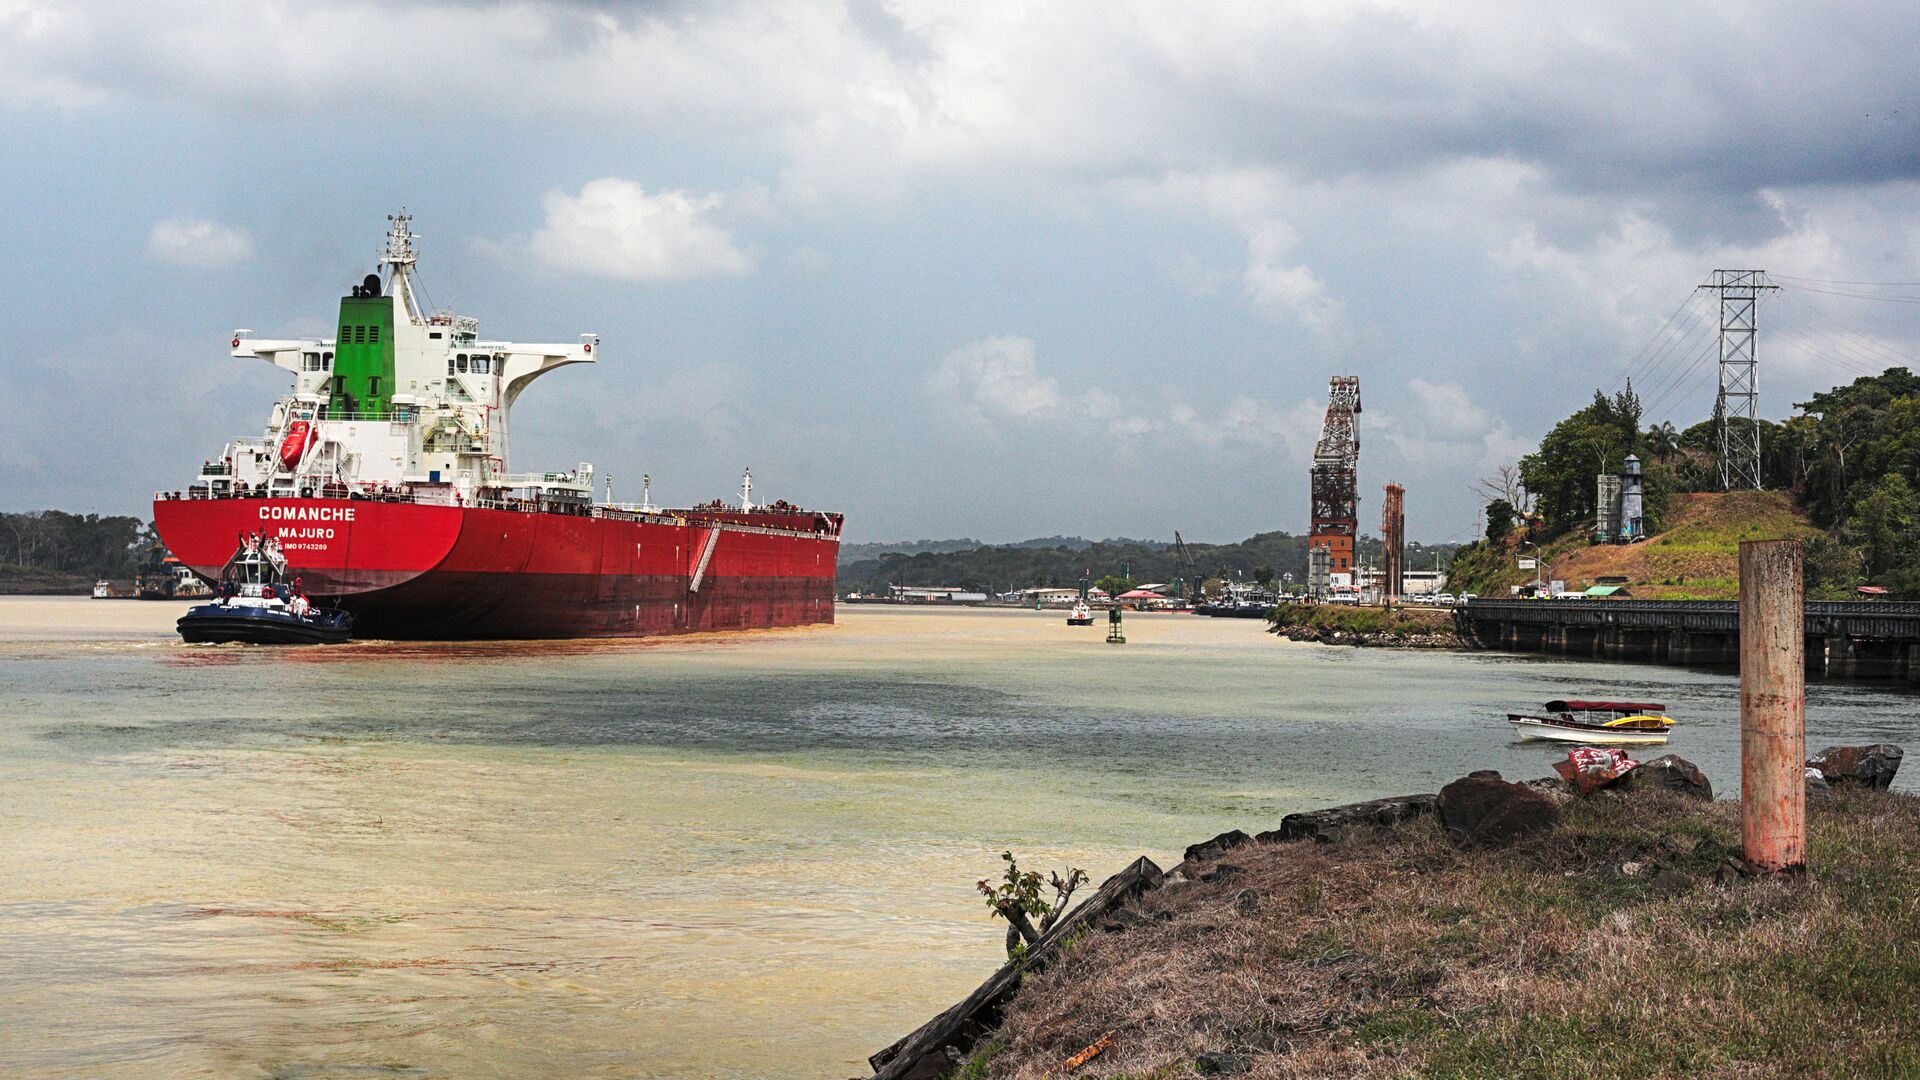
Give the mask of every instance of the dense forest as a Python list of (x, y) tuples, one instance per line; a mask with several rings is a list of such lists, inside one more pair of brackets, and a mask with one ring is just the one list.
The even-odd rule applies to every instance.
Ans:
[(0, 514), (0, 589), (11, 591), (60, 591), (101, 578), (131, 578), (155, 538), (149, 526), (135, 517), (73, 514), (55, 510)]
[[(1182, 563), (1178, 551), (1167, 542), (1121, 539), (1089, 542), (1067, 537), (1002, 545), (982, 545), (966, 551), (889, 552), (878, 557), (840, 561), (839, 586), (842, 591), (883, 592), (890, 584), (953, 586), (994, 593), (1036, 586), (1072, 587), (1085, 575), (1095, 581), (1111, 577), (1130, 583), (1171, 583), (1178, 579), (1238, 577), (1250, 581), (1275, 579), (1290, 573), (1296, 583), (1305, 582), (1307, 537), (1271, 531), (1231, 545), (1188, 543), (1192, 564)], [(1428, 546), (1409, 544), (1406, 563), (1411, 570), (1444, 566), (1453, 545)], [(1364, 562), (1378, 564), (1381, 546), (1377, 538), (1363, 537), (1357, 547)]]
[(131, 576), (154, 537), (147, 525), (135, 517), (72, 514), (57, 510), (18, 513), (0, 513), (0, 564), (101, 577)]
[[(1857, 585), (1873, 583), (1904, 597), (1920, 596), (1920, 408), (1920, 378), (1904, 368), (1892, 368), (1813, 396), (1783, 423), (1761, 421), (1762, 475), (1767, 489), (1789, 491), (1812, 522), (1827, 533), (1808, 542), (1807, 574), (1809, 595), (1845, 596)], [(1597, 390), (1591, 403), (1558, 423), (1515, 468), (1481, 483), (1488, 500), (1485, 537), (1459, 550), (1455, 574), (1463, 588), (1478, 569), (1504, 562), (1522, 540), (1545, 543), (1593, 528), (1597, 473), (1618, 470), (1629, 452), (1644, 462), (1646, 532), (1659, 532), (1678, 493), (1719, 491), (1717, 416), (1678, 431), (1670, 423), (1642, 427), (1641, 405), (1630, 384), (1611, 397)]]

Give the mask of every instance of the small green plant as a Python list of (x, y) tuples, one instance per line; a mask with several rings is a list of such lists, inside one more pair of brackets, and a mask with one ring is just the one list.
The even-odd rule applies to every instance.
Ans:
[[(1056, 871), (1044, 880), (1038, 872), (1020, 870), (1013, 854), (1007, 850), (1002, 856), (1006, 869), (997, 885), (985, 878), (977, 882), (976, 888), (985, 897), (988, 909), (1009, 922), (1006, 944), (1009, 959), (1017, 961), (1023, 958), (1027, 948), (1055, 925), (1076, 887), (1088, 880), (1087, 874), (1079, 868), (1070, 868), (1064, 877)], [(1041, 897), (1043, 885), (1051, 885), (1055, 895), (1051, 903)], [(1040, 920), (1036, 928), (1034, 918)]]
[(977, 1046), (964, 1065), (950, 1075), (952, 1080), (983, 1080), (988, 1074), (991, 1063), (1006, 1047), (1006, 1043), (996, 1040), (988, 1040)]

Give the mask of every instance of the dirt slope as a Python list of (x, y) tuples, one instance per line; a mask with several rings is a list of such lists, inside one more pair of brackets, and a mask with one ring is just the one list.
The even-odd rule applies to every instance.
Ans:
[(1738, 544), (1749, 539), (1808, 538), (1821, 534), (1794, 504), (1788, 492), (1746, 492), (1677, 495), (1667, 530), (1639, 544), (1578, 547), (1552, 563), (1553, 576), (1566, 580), (1569, 589), (1584, 589), (1602, 576), (1626, 576), (1630, 592), (1637, 598), (1731, 598), (1737, 594)]

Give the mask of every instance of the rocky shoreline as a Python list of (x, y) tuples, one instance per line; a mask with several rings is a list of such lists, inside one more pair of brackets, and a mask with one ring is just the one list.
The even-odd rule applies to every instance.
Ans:
[[(1594, 773), (1571, 758), (1559, 776), (1512, 784), (1493, 771), (1475, 772), (1433, 792), (1286, 815), (1271, 832), (1230, 831), (1186, 849), (1182, 863), (1165, 872), (1142, 855), (965, 999), (869, 1059), (876, 1080), (929, 1080), (956, 1075), (1031, 1080), (1089, 1067), (1084, 1075), (1354, 1075), (1430, 1065), (1441, 1071), (1499, 1073), (1522, 1061), (1616, 1057), (1625, 1071), (1682, 1061), (1767, 1070), (1806, 1055), (1804, 1015), (1820, 1004), (1803, 968), (1859, 983), (1865, 992), (1904, 981), (1903, 969), (1878, 960), (1920, 940), (1909, 923), (1882, 917), (1885, 890), (1920, 884), (1920, 846), (1888, 847), (1887, 837), (1914, 834), (1920, 799), (1887, 793), (1903, 756), (1898, 746), (1827, 747), (1808, 761), (1809, 815), (1840, 842), (1818, 848), (1830, 874), (1788, 894), (1778, 880), (1750, 877), (1739, 857), (1738, 805), (1713, 802), (1712, 786), (1696, 767), (1673, 755)], [(1707, 991), (1735, 994), (1767, 1032), (1735, 1060), (1720, 1058), (1733, 1034), (1698, 1017), (1664, 1025), (1631, 1009), (1640, 996)], [(1920, 1012), (1887, 1004), (1855, 1018), (1855, 1031), (1898, 1030)], [(1791, 960), (1781, 973), (1745, 978), (1733, 992), (1713, 972), (1771, 957)], [(1898, 1040), (1873, 1052), (1918, 1062)], [(1738, 916), (1740, 935), (1699, 930)], [(1874, 849), (1871, 876), (1850, 853)], [(1456, 1059), (1463, 1044), (1480, 1056)]]
[(1391, 630), (1348, 630), (1298, 624), (1289, 625), (1275, 624), (1268, 631), (1289, 641), (1321, 644), (1403, 649), (1464, 650), (1472, 648), (1458, 633), (1450, 630), (1418, 632)]
[(1408, 649), (1466, 650), (1473, 645), (1459, 634), (1451, 611), (1429, 608), (1400, 606), (1390, 609), (1327, 604), (1280, 603), (1268, 615), (1270, 632), (1292, 641), (1345, 646)]

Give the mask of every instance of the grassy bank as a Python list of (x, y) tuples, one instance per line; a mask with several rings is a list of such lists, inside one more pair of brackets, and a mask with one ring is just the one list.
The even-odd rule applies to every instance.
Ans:
[(0, 595), (86, 595), (91, 592), (95, 579), (89, 576), (0, 563)]
[(1114, 1044), (1074, 1076), (1183, 1077), (1208, 1053), (1238, 1054), (1257, 1076), (1920, 1075), (1920, 799), (1847, 789), (1810, 803), (1810, 878), (1798, 881), (1717, 880), (1716, 871), (1738, 848), (1737, 807), (1657, 794), (1605, 796), (1569, 804), (1562, 827), (1500, 850), (1459, 850), (1430, 818), (1329, 843), (1260, 844), (1229, 851), (1219, 859), (1245, 871), (1147, 893), (1124, 931), (1088, 933), (1058, 962), (1023, 985), (997, 1033), (976, 1051), (969, 1075), (1006, 1079), (1060, 1075), (1063, 1060), (1114, 1030)]
[(1423, 607), (1397, 607), (1391, 610), (1356, 605), (1302, 604), (1285, 603), (1276, 606), (1270, 617), (1272, 624), (1283, 632), (1289, 629), (1309, 630), (1321, 635), (1340, 633), (1352, 635), (1451, 635), (1453, 631), (1452, 612), (1447, 609)]

